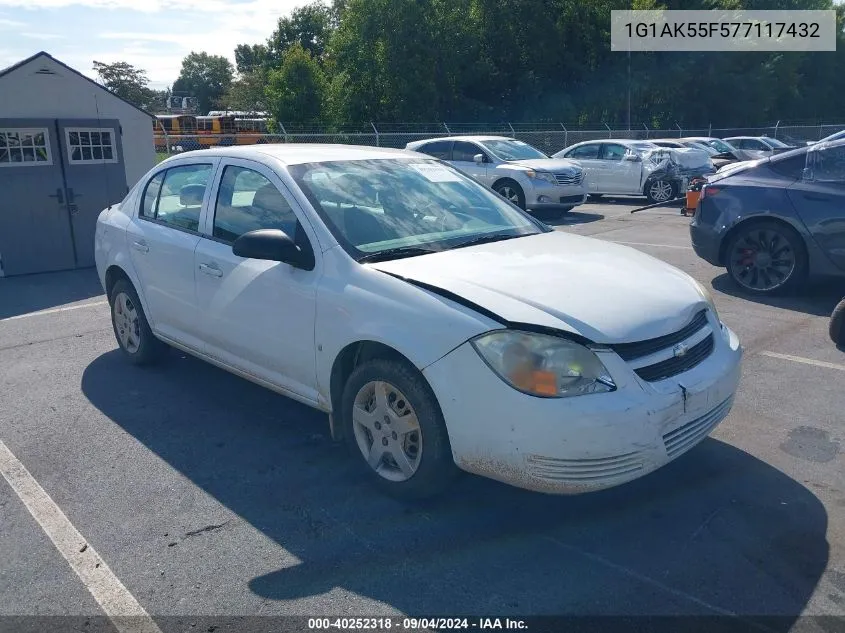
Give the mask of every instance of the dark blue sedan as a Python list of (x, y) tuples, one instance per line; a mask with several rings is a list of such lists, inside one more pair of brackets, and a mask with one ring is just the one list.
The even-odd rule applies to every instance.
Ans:
[(756, 161), (732, 166), (710, 177), (703, 189), (690, 229), (693, 248), (699, 256), (714, 265), (725, 267), (731, 279), (745, 291), (756, 294), (768, 294), (795, 289), (809, 274), (845, 277), (845, 139), (815, 144)]

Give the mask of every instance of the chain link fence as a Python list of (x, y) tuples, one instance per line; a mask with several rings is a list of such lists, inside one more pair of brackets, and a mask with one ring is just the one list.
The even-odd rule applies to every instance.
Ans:
[(287, 143), (322, 143), (404, 148), (408, 142), (454, 135), (492, 135), (512, 137), (524, 141), (548, 154), (552, 154), (581, 141), (612, 138), (645, 140), (663, 138), (695, 137), (768, 136), (796, 145), (818, 140), (845, 128), (845, 124), (835, 125), (797, 125), (739, 128), (716, 128), (710, 127), (686, 128), (678, 126), (672, 129), (654, 129), (643, 125), (639, 128), (615, 129), (607, 126), (603, 129), (570, 129), (562, 124), (500, 124), (496, 125), (439, 123), (435, 124), (404, 124), (357, 126), (334, 131), (318, 128), (285, 128), (282, 124), (277, 134), (207, 134), (203, 133), (167, 134), (158, 130), (154, 135), (155, 148), (160, 158), (186, 151), (218, 146)]

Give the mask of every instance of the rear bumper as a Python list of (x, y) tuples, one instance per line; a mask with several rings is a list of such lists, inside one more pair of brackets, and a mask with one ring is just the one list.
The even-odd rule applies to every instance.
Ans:
[[(722, 237), (720, 232), (717, 232), (713, 226), (701, 225), (695, 217), (690, 224), (690, 234), (692, 247), (695, 253), (702, 259), (715, 266), (721, 266), (720, 255)], [(699, 206), (703, 203), (699, 201)], [(699, 211), (696, 216), (701, 212)]]

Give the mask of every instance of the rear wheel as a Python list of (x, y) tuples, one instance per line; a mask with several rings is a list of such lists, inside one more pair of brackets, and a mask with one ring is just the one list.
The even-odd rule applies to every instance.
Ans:
[(508, 179), (496, 183), (494, 190), (501, 195), (520, 208), (524, 210), (526, 207), (525, 195), (520, 185), (515, 181)]
[(552, 221), (561, 219), (571, 210), (570, 206), (565, 208), (547, 209), (537, 210), (533, 211), (533, 215), (541, 221)]
[(125, 356), (131, 363), (139, 365), (150, 364), (160, 359), (168, 347), (153, 335), (148, 323), (136, 291), (130, 282), (125, 279), (119, 279), (112, 288), (109, 299), (110, 303), (113, 328), (119, 347)]
[(843, 299), (835, 308), (831, 316), (829, 331), (830, 336), (834, 343), (840, 346), (845, 346), (845, 299)]
[(342, 398), (342, 407), (346, 429), (346, 437), (353, 455), (372, 482), (389, 495), (406, 499), (419, 499), (433, 496), (444, 490), (458, 472), (453, 460), (445, 423), (436, 398), (425, 380), (416, 369), (401, 361), (377, 359), (365, 363), (354, 370), (347, 381)]
[(774, 294), (789, 290), (802, 281), (806, 274), (807, 268), (803, 244), (800, 237), (793, 231), (777, 223), (771, 222), (758, 222), (738, 229), (731, 239), (726, 251), (726, 263), (727, 271), (733, 281), (743, 289), (751, 293), (761, 295)]

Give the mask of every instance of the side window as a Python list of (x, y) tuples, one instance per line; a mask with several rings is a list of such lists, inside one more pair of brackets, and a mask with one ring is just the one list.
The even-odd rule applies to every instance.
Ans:
[(735, 148), (740, 149), (749, 149), (747, 145), (745, 144), (744, 139), (736, 139), (729, 141)]
[(814, 155), (811, 163), (814, 180), (818, 181), (845, 184), (845, 146), (837, 146), (839, 147), (826, 148), (810, 153)]
[(450, 160), (450, 149), (452, 142), (450, 141), (435, 141), (437, 142), (428, 143), (419, 148), (417, 151), (421, 152), (442, 160)]
[(232, 243), (244, 233), (261, 229), (280, 229), (295, 240), (298, 226), (297, 218), (287, 201), (276, 187), (266, 177), (255, 171), (237, 166), (227, 166), (223, 173), (216, 202), (213, 229), (213, 237)]
[(452, 153), (452, 161), (472, 162), (475, 155), (480, 153), (484, 154), (483, 150), (473, 143), (456, 141), (453, 146)]
[(784, 159), (774, 160), (769, 163), (769, 168), (773, 171), (782, 176), (789, 178), (800, 179), (806, 163), (806, 156), (802, 155), (798, 155)]
[(566, 158), (581, 159), (597, 159), (599, 156), (600, 145), (596, 144), (590, 144), (584, 145), (575, 148), (566, 154)]
[(606, 143), (607, 144), (603, 144), (603, 149), (601, 157), (602, 159), (612, 161), (621, 161), (626, 153), (626, 149), (623, 145)]
[(201, 208), (212, 170), (212, 165), (188, 165), (169, 169), (153, 177), (148, 184), (144, 196), (142, 211), (143, 216), (175, 227), (198, 232)]

